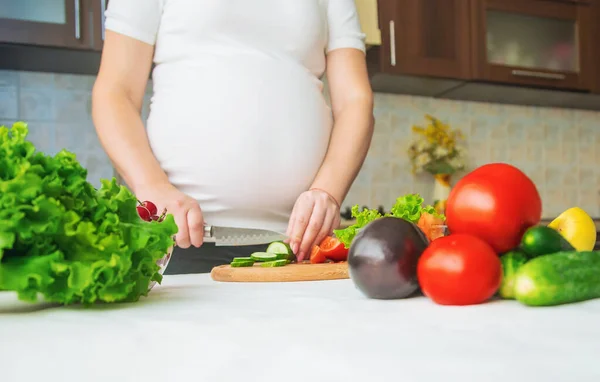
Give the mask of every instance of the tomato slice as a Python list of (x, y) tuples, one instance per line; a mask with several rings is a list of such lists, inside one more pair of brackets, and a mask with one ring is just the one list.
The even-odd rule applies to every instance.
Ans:
[(319, 246), (325, 258), (334, 261), (347, 261), (348, 254), (348, 250), (343, 243), (336, 238), (328, 236), (321, 242)]
[(325, 257), (323, 252), (319, 246), (315, 245), (312, 249), (310, 256), (310, 261), (312, 264), (323, 263), (326, 261), (326, 257)]

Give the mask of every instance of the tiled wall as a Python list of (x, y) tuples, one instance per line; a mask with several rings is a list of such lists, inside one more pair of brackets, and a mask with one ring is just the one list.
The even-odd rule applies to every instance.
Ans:
[[(99, 186), (101, 178), (110, 178), (114, 176), (114, 171), (110, 161), (99, 143), (91, 118), (91, 91), (95, 77), (77, 75), (6, 71), (0, 70), (0, 125), (10, 126), (15, 120), (26, 121), (29, 126), (29, 137), (39, 150), (49, 154), (53, 154), (64, 148), (74, 152), (79, 160), (88, 170), (88, 178), (94, 185)], [(147, 115), (147, 105), (142, 112)]]
[[(430, 203), (434, 184), (431, 176), (424, 175), (414, 176), (410, 174), (410, 167), (406, 151), (412, 137), (411, 126), (415, 124), (425, 124), (424, 114), (429, 113), (463, 131), (466, 136), (466, 146), (469, 153), (468, 171), (480, 165), (493, 161), (507, 162), (519, 167), (535, 181), (543, 200), (543, 217), (551, 218), (569, 207), (578, 205), (594, 217), (600, 217), (600, 113), (596, 112), (453, 101), (418, 97), (383, 94), (376, 94), (375, 107), (376, 128), (369, 155), (344, 204), (348, 205), (359, 204), (374, 208), (381, 204), (388, 208), (392, 205), (396, 197), (411, 192), (419, 192)], [(464, 172), (455, 176), (454, 183)]]
[[(411, 138), (411, 125), (424, 123), (424, 114), (429, 113), (462, 130), (466, 134), (470, 168), (492, 161), (505, 161), (522, 168), (536, 183), (544, 200), (544, 217), (552, 217), (570, 206), (579, 205), (595, 217), (600, 216), (600, 113), (559, 109), (550, 109), (452, 101), (400, 95), (376, 94), (375, 109), (376, 123), (375, 134), (367, 160), (345, 201), (344, 206), (356, 204), (389, 208), (398, 196), (411, 192), (419, 192), (430, 202), (433, 182), (429, 176), (411, 176), (406, 150)], [(48, 153), (54, 153), (63, 147), (75, 152), (80, 160), (89, 170), (89, 178), (92, 183), (99, 184), (99, 179), (113, 176), (113, 168), (99, 143), (91, 120), (90, 95), (94, 77), (40, 73), (0, 71), (0, 124), (10, 124), (17, 119), (29, 122), (31, 138), (38, 148)], [(143, 117), (147, 116), (150, 87), (146, 95)]]

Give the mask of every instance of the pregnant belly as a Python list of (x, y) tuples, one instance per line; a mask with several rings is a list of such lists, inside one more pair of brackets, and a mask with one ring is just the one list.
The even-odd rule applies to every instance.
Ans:
[(300, 67), (275, 61), (237, 59), (203, 66), (181, 65), (160, 68), (155, 72), (154, 93), (148, 124), (149, 139), (154, 153), (174, 184), (199, 200), (207, 213), (231, 210), (252, 209), (270, 210), (279, 215), (289, 213), (298, 194), (309, 187), (321, 164), (328, 145), (332, 122), (329, 109), (325, 103), (316, 79)]

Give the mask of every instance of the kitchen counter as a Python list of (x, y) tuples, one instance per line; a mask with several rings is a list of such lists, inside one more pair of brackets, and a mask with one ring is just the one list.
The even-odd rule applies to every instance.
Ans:
[(600, 300), (549, 308), (530, 308), (513, 301), (498, 301), (476, 306), (456, 307), (439, 306), (424, 297), (401, 300), (380, 301), (365, 299), (349, 280), (314, 282), (245, 284), (213, 282), (208, 275), (165, 276), (163, 285), (156, 286), (149, 296), (134, 304), (99, 306), (95, 308), (30, 306), (17, 302), (13, 293), (0, 292), (0, 373), (2, 381), (12, 382), (31, 381), (91, 382), (98, 381), (211, 381), (313, 382), (390, 381), (416, 382), (465, 381), (505, 382), (558, 381), (600, 382)]

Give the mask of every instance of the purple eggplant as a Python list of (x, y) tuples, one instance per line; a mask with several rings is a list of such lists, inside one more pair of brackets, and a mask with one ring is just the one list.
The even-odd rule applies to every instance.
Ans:
[(417, 225), (401, 218), (391, 217), (382, 217), (371, 222), (361, 229), (352, 242), (349, 250), (348, 259), (350, 277), (358, 289), (368, 298), (379, 299), (400, 299), (409, 297), (419, 290), (416, 268), (419, 258), (429, 244), (427, 237)]

